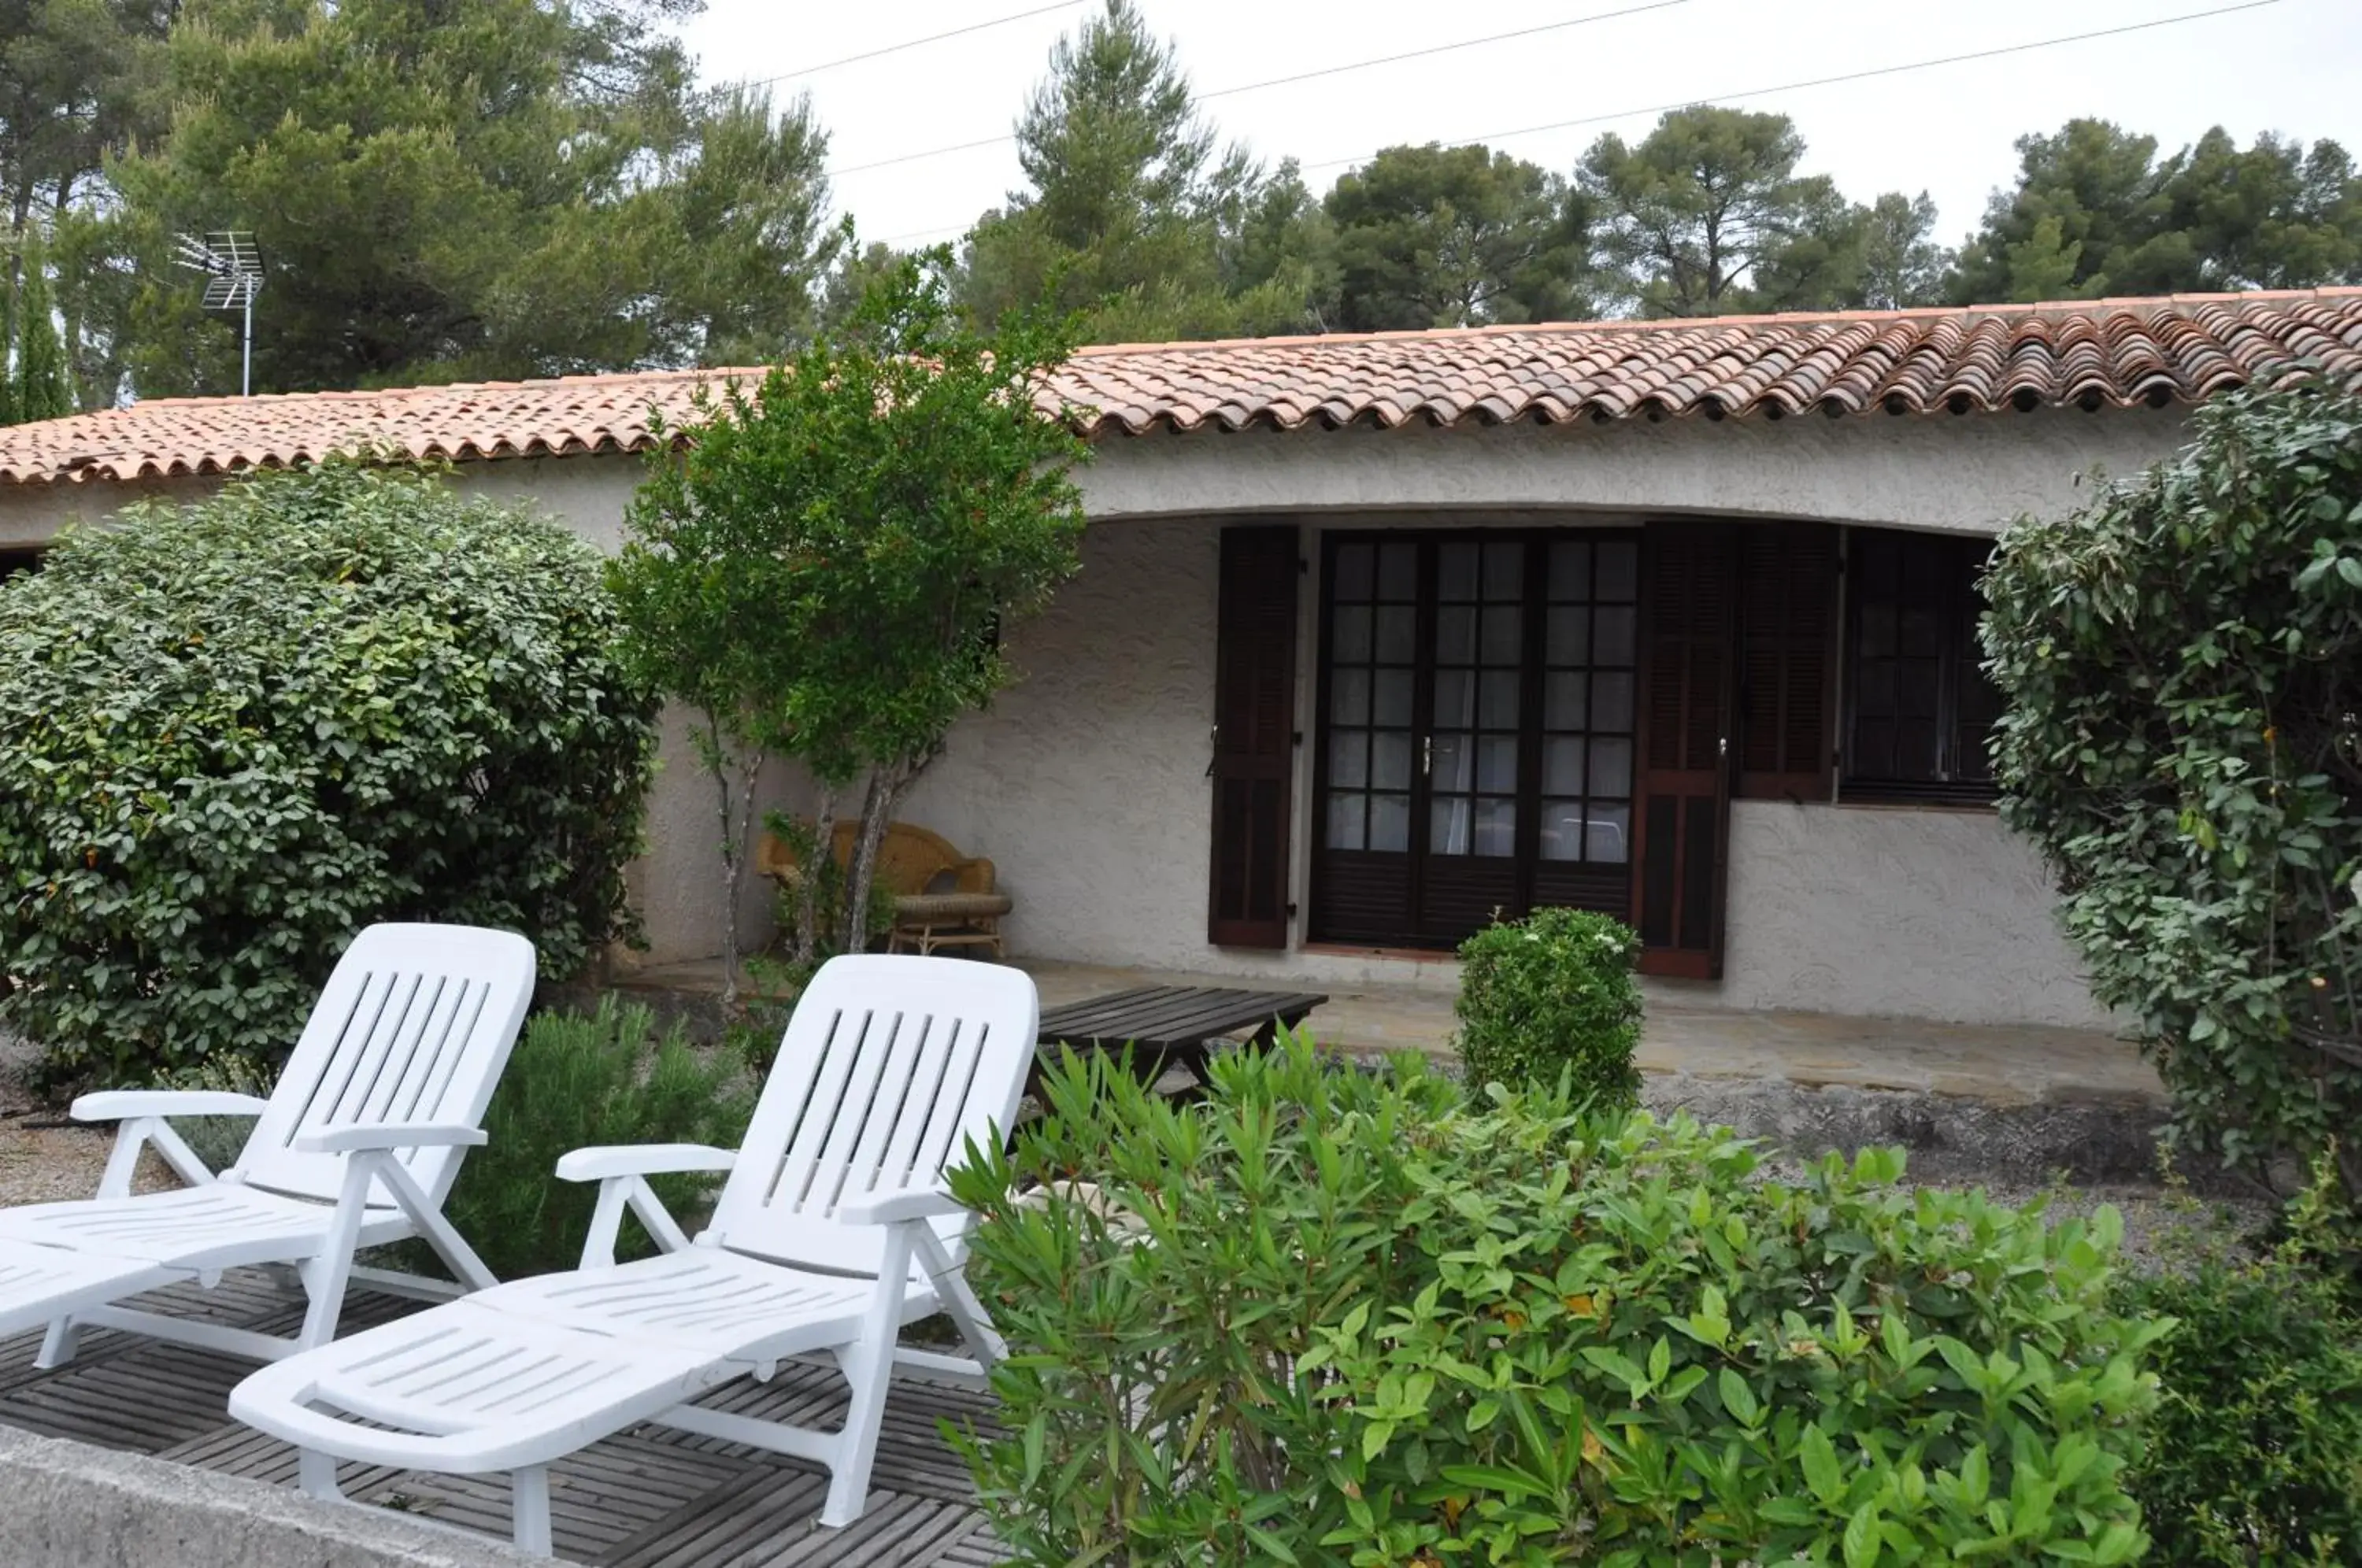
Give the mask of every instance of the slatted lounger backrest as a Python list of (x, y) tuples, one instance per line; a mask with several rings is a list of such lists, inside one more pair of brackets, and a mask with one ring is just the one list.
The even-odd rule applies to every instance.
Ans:
[[(876, 1273), (882, 1256), (883, 1233), (876, 1227), (849, 1227), (833, 1217), (838, 1204), (875, 1192), (936, 1187), (945, 1167), (962, 1160), (968, 1139), (986, 1144), (989, 1129), (1011, 1125), (1033, 1053), (1039, 1004), (1032, 977), (1014, 968), (957, 959), (849, 955), (825, 964), (799, 1000), (733, 1174), (718, 1203), (709, 1237), (732, 1249), (792, 1264), (851, 1273)], [(933, 1222), (957, 1254), (966, 1226), (960, 1219)]]
[[(535, 988), (535, 956), (531, 943), (513, 933), (461, 926), (388, 923), (369, 927), (355, 939), (331, 976), (235, 1168), (256, 1187), (332, 1201), (338, 1196), (345, 1156), (297, 1151), (291, 1144), (299, 1132), (353, 1123), (438, 1121), (479, 1125), (512, 1047)], [(456, 1174), (462, 1150), (435, 1147), (398, 1156), (431, 1199), (440, 1202)]]

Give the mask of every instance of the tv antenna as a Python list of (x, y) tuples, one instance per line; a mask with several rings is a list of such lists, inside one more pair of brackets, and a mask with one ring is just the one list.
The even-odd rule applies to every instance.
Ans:
[(251, 231), (210, 231), (201, 236), (183, 234), (176, 237), (176, 262), (206, 277), (201, 305), (206, 310), (238, 311), (243, 314), (243, 350), (241, 396), (250, 396), (254, 299), (264, 282), (259, 252)]

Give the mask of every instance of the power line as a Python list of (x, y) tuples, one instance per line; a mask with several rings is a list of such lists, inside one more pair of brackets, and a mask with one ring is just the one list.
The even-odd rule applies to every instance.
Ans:
[(1494, 35), (1330, 67), (1196, 94), (1199, 102), (1388, 64), (1530, 37), (1690, 3), (1690, 0), (1651, 0), (1648, 4)]
[[(1975, 61), (2133, 33), (2279, 5), (2283, 0), (2239, 0), (2239, 3), (2082, 33), (1707, 96), (1695, 97), (1461, 138), (1458, 144), (1490, 142), (1668, 112), (1702, 104), (1718, 104)], [(1301, 166), (1307, 172), (1363, 162), (1374, 154), (1367, 153)], [(957, 233), (965, 229), (936, 228), (894, 237), (881, 244), (928, 235)], [(936, 151), (955, 151), (1012, 139), (1005, 137)], [(936, 155), (923, 152), (890, 162)]]
[[(1193, 95), (1195, 103), (1205, 101), (1516, 39), (1687, 4), (1691, 0), (1650, 0), (1644, 4), (1561, 21), (1250, 83)], [(1013, 142), (1017, 137), (1012, 133), (926, 149), (827, 171), (833, 178)]]
[(845, 65), (864, 61), (1044, 15), (1073, 8), (1087, 0), (1059, 0), (1055, 3), (883, 47), (787, 72), (740, 83), (746, 87), (765, 86), (816, 74)]
[[(2283, 0), (2243, 0), (2237, 4), (2062, 37), (1703, 97), (1691, 98), (1461, 138), (1462, 142), (1485, 143), (1668, 112), (1702, 104), (1717, 104), (1863, 80), (2004, 56), (2141, 31), (2277, 5)], [(1301, 166), (1308, 171), (1363, 162), (1374, 154), (1364, 154)]]
[(1016, 139), (1014, 134), (1005, 134), (986, 138), (937, 148), (839, 169), (829, 169), (823, 172), (832, 179), (967, 150), (1011, 143)]

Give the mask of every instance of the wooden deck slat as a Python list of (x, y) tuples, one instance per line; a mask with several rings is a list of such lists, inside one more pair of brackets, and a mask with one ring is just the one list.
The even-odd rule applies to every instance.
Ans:
[[(889, 1397), (867, 1513), (848, 1529), (824, 1530), (814, 1522), (827, 1485), (818, 1466), (648, 1424), (609, 1439), (551, 1466), (553, 1531), (562, 1558), (620, 1568), (981, 1568), (999, 1561), (964, 1463), (943, 1439), (938, 1420), (991, 1429), (995, 1407), (988, 1396), (923, 1382), (897, 1382)], [(251, 1370), (251, 1363), (119, 1331), (90, 1331), (74, 1363), (47, 1374), (30, 1368), (38, 1333), (0, 1342), (0, 1425), (124, 1449), (281, 1486), (294, 1484), (294, 1450), (227, 1419), (226, 1393)], [(348, 1496), (506, 1538), (511, 1523), (507, 1476), (447, 1477), (348, 1463), (337, 1473)], [(743, 1379), (714, 1390), (699, 1402), (756, 1418), (833, 1427), (843, 1417), (845, 1386), (832, 1365), (791, 1364), (767, 1384)], [(270, 1332), (292, 1332), (303, 1304), (253, 1271), (233, 1271), (214, 1292), (180, 1285), (139, 1299), (139, 1307)], [(348, 1300), (343, 1326), (348, 1331), (417, 1310), (414, 1304), (364, 1292)]]
[(1190, 1045), (1239, 1032), (1262, 1029), (1278, 1017), (1307, 1012), (1329, 999), (1323, 995), (1304, 992), (1258, 991), (1221, 988), (1164, 987), (1136, 988), (1049, 1010), (1042, 1018), (1038, 1035), (1043, 1043), (1067, 1043), (1100, 1047), (1131, 1043), (1154, 1047)]
[(1210, 1004), (1205, 996), (1176, 989), (1132, 1007), (1112, 1008), (1090, 1025), (1095, 1039), (1155, 1044), (1203, 1039), (1211, 1021), (1228, 1015), (1231, 1010), (1218, 999)]
[[(293, 1487), (297, 1479), (297, 1450), (280, 1440), (234, 1423), (217, 1427), (193, 1440), (160, 1452), (155, 1457), (284, 1487)], [(358, 1462), (339, 1462), (337, 1481), (348, 1495), (358, 1496), (370, 1493), (402, 1474), (398, 1469)]]
[(712, 1568), (743, 1561), (746, 1553), (774, 1540), (809, 1534), (826, 1491), (826, 1481), (815, 1472), (758, 1464), (701, 1500), (697, 1507), (621, 1542), (600, 1561), (601, 1568)]

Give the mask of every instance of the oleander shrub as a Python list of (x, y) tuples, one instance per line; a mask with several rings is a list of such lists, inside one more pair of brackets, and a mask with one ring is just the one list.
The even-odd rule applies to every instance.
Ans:
[(2341, 1281), (2314, 1264), (2318, 1248), (2308, 1230), (2322, 1221), (2333, 1180), (2323, 1161), (2314, 1187), (2293, 1206), (2297, 1221), (2280, 1245), (2257, 1257), (2210, 1241), (2166, 1273), (2125, 1277), (2114, 1293), (2121, 1311), (2173, 1318), (2177, 1329), (2154, 1353), (2161, 1397), (2147, 1425), (2147, 1452), (2129, 1481), (2153, 1540), (2151, 1562), (2199, 1568), (2320, 1568), (2362, 1562), (2362, 1320)]
[[(2172, 1097), (2178, 1137), (2254, 1167), (2285, 1153), (2307, 1162), (2362, 1120), (2362, 398), (2314, 385), (2212, 398), (2193, 414), (2191, 446), (2145, 474), (2100, 488), (2080, 510), (2008, 529), (1985, 580), (1984, 651), (2008, 702), (1992, 749), (2005, 819), (2039, 846), (2060, 879), (2063, 921), (2100, 1001), (2133, 1019)], [(2362, 1199), (2362, 1142), (2347, 1138), (2342, 1167), (2348, 1199)]]
[(1462, 942), (1457, 1044), (1468, 1083), (1476, 1089), (1495, 1081), (1518, 1087), (1554, 1085), (1562, 1075), (1599, 1110), (1628, 1110), (1637, 1103), (1640, 1077), (1633, 1059), (1644, 1010), (1635, 974), (1640, 944), (1629, 927), (1605, 914), (1564, 909), (1542, 909), (1519, 921), (1495, 923)]
[(635, 850), (654, 750), (653, 703), (615, 664), (616, 622), (595, 551), (552, 523), (455, 494), (434, 474), (340, 465), (242, 480), (193, 506), (133, 508), (116, 526), (71, 533), (49, 553), (43, 571), (0, 584), (0, 1019), (42, 1046), (53, 1077), (147, 1082), (219, 1058), (268, 1073), (291, 1047), (319, 986), (356, 932), (376, 920), (432, 919), (514, 929), (535, 941), (545, 976), (573, 975), (612, 940), (630, 935), (623, 869)]
[[(447, 1203), (447, 1213), (496, 1275), (503, 1279), (574, 1268), (579, 1260), (596, 1199), (598, 1184), (558, 1181), (553, 1172), (562, 1154), (584, 1147), (686, 1143), (737, 1149), (751, 1116), (753, 1097), (737, 1057), (723, 1050), (699, 1051), (679, 1022), (660, 1031), (650, 1009), (604, 997), (590, 1010), (547, 1010), (533, 1015), (520, 1037), (486, 1114), (487, 1143), (468, 1152)], [(723, 1179), (719, 1175), (693, 1174), (652, 1177), (651, 1184), (668, 1209), (691, 1231)], [(646, 1254), (653, 1245), (628, 1214), (616, 1249), (619, 1260)], [(425, 1267), (425, 1250), (418, 1246), (412, 1261)]]
[(1686, 1120), (1583, 1115), (1565, 1091), (1491, 1089), (1480, 1103), (1413, 1061), (1379, 1075), (1328, 1069), (1299, 1037), (1218, 1058), (1204, 1102), (1167, 1105), (1107, 1062), (1067, 1057), (1045, 1077), (1043, 1116), (1000, 1151), (972, 1151), (952, 1187), (982, 1214), (969, 1272), (1013, 1353), (994, 1374), (1002, 1426), (964, 1443), (999, 1539), (1019, 1562), (1609, 1564), (2133, 1562), (2146, 1543), (2123, 1474), (2156, 1387), (2142, 1361), (2168, 1325), (2108, 1308), (2119, 1221), (2059, 1222), (1975, 1195), (1904, 1188), (1899, 1152), (1827, 1159), (1795, 1184), (1766, 1180), (1748, 1143)]

